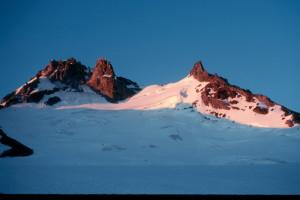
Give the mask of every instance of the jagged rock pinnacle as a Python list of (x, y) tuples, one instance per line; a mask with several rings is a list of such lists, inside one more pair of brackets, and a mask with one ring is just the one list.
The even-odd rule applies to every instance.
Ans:
[(112, 66), (110, 62), (104, 59), (99, 59), (96, 63), (96, 65), (93, 71), (93, 73), (91, 77), (87, 83), (92, 89), (100, 93), (105, 96), (110, 97), (108, 98), (114, 99), (115, 95), (115, 88), (114, 90), (115, 83), (114, 85), (115, 79), (115, 74)]
[[(140, 90), (139, 86), (134, 82), (128, 79), (121, 77), (117, 77), (115, 74), (113, 67), (110, 62), (105, 59), (101, 59), (99, 60), (98, 60), (91, 76), (87, 83), (89, 87), (90, 87), (95, 91), (106, 97), (107, 100), (112, 102), (116, 102), (120, 100), (123, 100), (134, 95), (135, 94)], [(127, 86), (131, 86), (131, 88), (127, 88)]]
[(207, 71), (205, 70), (201, 61), (199, 61), (195, 63), (193, 68), (190, 73), (190, 76), (192, 76), (196, 79), (200, 81), (207, 81), (209, 77), (209, 75)]

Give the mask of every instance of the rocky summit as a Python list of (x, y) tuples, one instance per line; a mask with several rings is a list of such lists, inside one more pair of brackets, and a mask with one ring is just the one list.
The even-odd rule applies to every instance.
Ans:
[(108, 101), (113, 102), (126, 99), (127, 98), (132, 96), (140, 90), (138, 84), (128, 79), (122, 77), (118, 77), (116, 76), (113, 68), (110, 62), (104, 59), (99, 59), (101, 60), (98, 60), (91, 76), (87, 83), (92, 89), (105, 97)]
[(71, 58), (65, 61), (60, 60), (60, 61), (53, 60), (41, 71), (35, 76), (40, 77), (47, 77), (52, 81), (59, 81), (74, 89), (78, 89), (79, 85), (83, 84), (87, 81), (86, 80), (89, 75), (89, 73), (86, 66), (84, 65), (83, 65), (74, 58)]
[(46, 95), (47, 96), (51, 97), (43, 103), (47, 105), (53, 105), (62, 100), (58, 97), (52, 95), (60, 91), (64, 91), (83, 92), (83, 87), (87, 86), (111, 102), (117, 102), (132, 96), (137, 93), (140, 89), (137, 83), (125, 78), (116, 76), (113, 68), (110, 62), (104, 59), (100, 59), (92, 71), (74, 58), (70, 58), (66, 60), (51, 60), (44, 69), (40, 71), (32, 78), (19, 88), (5, 96), (1, 101), (0, 108), (2, 108), (21, 103), (38, 103), (42, 101)]

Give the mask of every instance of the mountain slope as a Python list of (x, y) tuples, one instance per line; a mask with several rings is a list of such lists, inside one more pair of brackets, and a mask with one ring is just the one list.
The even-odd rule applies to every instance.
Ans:
[[(34, 150), (34, 154), (28, 157), (4, 158), (0, 159), (0, 193), (18, 193), (67, 194), (71, 193), (98, 194), (224, 194), (300, 194), (299, 167), (300, 136), (299, 126), (288, 129), (264, 129), (245, 126), (225, 120), (203, 115), (196, 112), (191, 108), (164, 109), (154, 110), (93, 110), (84, 108), (74, 109), (57, 109), (50, 107), (43, 108), (22, 106), (23, 107), (10, 107), (0, 111), (0, 123), (2, 127), (10, 136), (28, 146)], [(0, 151), (5, 151), (6, 147), (0, 144)]]
[[(34, 153), (27, 157), (6, 157), (0, 159), (0, 194), (122, 194), (300, 194), (300, 156), (300, 126), (287, 128), (286, 120), (293, 120), (296, 125), (297, 113), (290, 111), (261, 95), (255, 95), (248, 91), (231, 85), (223, 78), (206, 72), (201, 63), (197, 63), (187, 77), (177, 82), (164, 85), (150, 85), (139, 92), (136, 83), (115, 76), (110, 63), (104, 60), (96, 63), (97, 68), (91, 71), (73, 60), (69, 60), (53, 66), (49, 66), (1, 102), (5, 108), (0, 110), (0, 128), (10, 137), (32, 149)], [(124, 85), (129, 89), (134, 89), (135, 95), (124, 95)], [(0, 138), (0, 153), (7, 152), (8, 147), (1, 144)], [(252, 126), (279, 127), (285, 128), (258, 128)], [(285, 121), (280, 117), (288, 112)], [(252, 125), (246, 126), (229, 120)], [(78, 69), (71, 69), (75, 62)], [(125, 81), (121, 85), (118, 81)]]
[(243, 124), (260, 127), (282, 128), (291, 127), (300, 124), (300, 114), (274, 102), (264, 95), (256, 94), (252, 94), (251, 91), (242, 89), (237, 86), (232, 85), (225, 79), (217, 75), (209, 74), (204, 68), (201, 62), (197, 62), (187, 77), (177, 82), (161, 86), (157, 85), (147, 86), (142, 91), (136, 83), (128, 79), (116, 76), (113, 68), (110, 62), (104, 59), (98, 60), (95, 67), (91, 72), (85, 66), (73, 59), (65, 61), (52, 61), (44, 70), (40, 71), (37, 75), (24, 85), (4, 98), (0, 104), (5, 107), (20, 103), (43, 102), (47, 105), (52, 105), (57, 104), (59, 109), (74, 108), (88, 108), (112, 110), (122, 110), (126, 109), (141, 110), (172, 108), (179, 106), (190, 106), (202, 114), (213, 115), (218, 118), (225, 118)]
[(244, 124), (260, 127), (264, 127), (281, 128), (290, 127), (300, 123), (299, 113), (294, 112), (274, 102), (264, 95), (253, 94), (248, 90), (244, 90), (236, 86), (230, 85), (227, 80), (216, 75), (212, 75), (207, 73), (200, 62), (195, 64), (189, 75), (185, 78), (177, 82), (161, 86), (155, 85), (145, 87), (142, 91), (123, 102), (116, 104), (109, 104), (105, 103), (95, 104), (87, 104), (75, 106), (63, 106), (58, 109), (75, 108), (87, 108), (113, 110), (122, 110), (126, 109), (141, 110), (145, 110), (171, 108), (175, 108), (178, 106), (192, 107), (199, 112), (204, 114), (213, 115), (219, 118), (224, 118)]

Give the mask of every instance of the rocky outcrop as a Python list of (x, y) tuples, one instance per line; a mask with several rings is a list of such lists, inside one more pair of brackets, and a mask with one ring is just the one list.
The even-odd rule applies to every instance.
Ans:
[(206, 70), (204, 68), (201, 61), (200, 61), (196, 63), (195, 64), (193, 68), (190, 73), (190, 76), (192, 76), (199, 81), (208, 81), (210, 76)]
[(117, 77), (116, 82), (116, 100), (123, 100), (128, 98), (134, 95), (140, 91), (141, 89), (138, 85), (137, 83), (123, 77)]
[(2, 129), (0, 129), (0, 143), (1, 143), (10, 147), (12, 148), (10, 149), (5, 151), (1, 153), (0, 151), (0, 157), (13, 157), (24, 156), (28, 156), (33, 154), (33, 150), (30, 148), (22, 144), (14, 139), (11, 138), (6, 135)]
[(134, 82), (128, 79), (121, 77), (117, 77), (110, 62), (104, 59), (99, 59), (101, 60), (98, 60), (90, 78), (87, 82), (87, 85), (91, 87), (92, 89), (105, 97), (108, 101), (112, 102), (116, 102), (120, 100), (123, 100), (134, 95), (135, 94), (140, 90), (139, 86)]
[[(117, 102), (130, 97), (137, 93), (140, 89), (137, 83), (125, 78), (116, 76), (113, 68), (110, 62), (104, 59), (98, 60), (92, 74), (90, 71), (85, 65), (83, 65), (74, 58), (71, 58), (64, 61), (60, 60), (59, 61), (53, 60), (42, 70), (37, 73), (31, 80), (27, 82), (21, 87), (15, 91), (5, 96), (0, 103), (0, 109), (9, 106), (20, 103), (39, 103), (46, 95), (50, 95), (62, 90), (68, 90), (80, 92), (82, 91), (81, 86), (86, 84), (92, 89), (106, 98), (109, 102)], [(49, 80), (55, 85), (52, 89), (43, 89), (39, 88), (40, 81), (45, 78)], [(53, 97), (44, 102), (47, 105), (53, 105), (59, 102), (58, 97)]]
[[(87, 68), (79, 62), (77, 62), (75, 58), (71, 58), (65, 61), (59, 61), (53, 60), (42, 70), (37, 73), (31, 80), (27, 82), (20, 88), (4, 97), (1, 102), (2, 108), (5, 107), (20, 103), (37, 103), (41, 101), (45, 95), (49, 95), (54, 93), (60, 90), (64, 90), (67, 88), (71, 88), (79, 91), (79, 86), (85, 83), (87, 78), (89, 74)], [(40, 81), (42, 77), (47, 77), (50, 81), (55, 82), (59, 82), (66, 86), (59, 87), (55, 87), (51, 89), (40, 89), (38, 88)]]
[(52, 81), (59, 81), (74, 89), (78, 89), (78, 86), (85, 83), (87, 78), (89, 75), (89, 73), (86, 66), (84, 65), (83, 65), (74, 58), (70, 58), (65, 61), (60, 60), (60, 61), (53, 60), (42, 70), (37, 74), (37, 78), (43, 76), (47, 77)]
[(237, 104), (237, 100), (231, 101), (226, 101), (230, 98), (232, 98), (244, 96), (247, 102), (254, 102), (254, 96), (249, 90), (245, 90), (233, 85), (229, 84), (230, 83), (226, 79), (221, 77), (216, 74), (213, 75), (208, 73), (204, 68), (202, 63), (201, 61), (196, 63), (190, 73), (190, 76), (192, 76), (199, 81), (204, 82), (208, 82), (208, 83), (201, 91), (201, 97), (205, 105), (209, 106), (210, 104), (213, 108), (220, 109), (224, 109), (229, 110), (231, 104)]
[(95, 67), (94, 68), (91, 76), (87, 83), (93, 90), (97, 92), (110, 99), (115, 99), (115, 81), (116, 77), (112, 66), (111, 63), (106, 60), (102, 59), (98, 60)]
[(269, 111), (268, 108), (264, 107), (257, 106), (252, 110), (255, 112), (259, 114), (268, 114)]
[(44, 103), (47, 105), (51, 106), (55, 104), (56, 104), (62, 100), (58, 97), (56, 96), (53, 97), (51, 97)]
[(13, 92), (3, 98), (1, 102), (2, 108), (10, 106), (15, 104), (22, 103), (38, 103), (45, 95), (49, 95), (54, 93), (58, 91), (60, 89), (56, 88), (52, 89), (54, 90), (50, 90), (34, 91), (35, 87), (31, 87), (31, 86), (26, 89), (28, 90), (21, 90), (19, 93)]
[[(202, 102), (207, 106), (210, 106), (215, 109), (221, 109), (228, 110), (232, 109), (245, 111), (245, 108), (239, 108), (237, 105), (242, 97), (248, 102), (257, 103), (253, 110), (251, 105), (247, 108), (258, 114), (265, 115), (269, 113), (269, 110), (273, 110), (273, 106), (277, 105), (272, 100), (265, 96), (260, 94), (253, 94), (250, 90), (246, 90), (234, 85), (231, 85), (226, 79), (221, 77), (216, 74), (209, 74), (205, 69), (201, 61), (195, 64), (189, 75), (201, 82), (208, 82), (205, 87), (201, 89), (200, 93)], [(285, 123), (292, 127), (295, 124), (300, 124), (300, 114), (290, 110), (282, 106), (285, 116), (291, 115), (293, 118)], [(212, 110), (212, 114), (220, 117), (218, 113)], [(199, 93), (198, 88), (195, 92)]]
[(33, 81), (25, 83), (21, 88), (5, 96), (0, 103), (1, 103), (2, 108), (10, 106), (15, 104), (22, 103), (38, 103), (44, 96), (45, 95), (49, 95), (59, 91), (59, 88), (54, 88), (50, 90), (42, 90), (40, 91), (36, 90), (38, 86), (39, 80), (36, 76), (35, 78), (34, 76)]
[(300, 113), (293, 111), (283, 106), (281, 106), (281, 109), (284, 113), (284, 117), (291, 115), (291, 120), (287, 120), (286, 123), (287, 124), (291, 127), (292, 127), (296, 124), (300, 124)]
[(213, 108), (220, 109), (224, 109), (229, 110), (231, 105), (237, 104), (239, 102), (236, 100), (232, 100), (230, 99), (237, 98), (241, 98), (242, 96), (249, 102), (254, 102), (254, 97), (256, 96), (251, 93), (251, 92), (229, 84), (226, 80), (216, 75), (209, 75), (209, 77), (207, 80), (208, 84), (201, 90), (201, 97), (203, 101), (207, 106), (211, 105)]
[(286, 122), (285, 122), (289, 127), (293, 127), (294, 126), (294, 122), (291, 120), (286, 120)]

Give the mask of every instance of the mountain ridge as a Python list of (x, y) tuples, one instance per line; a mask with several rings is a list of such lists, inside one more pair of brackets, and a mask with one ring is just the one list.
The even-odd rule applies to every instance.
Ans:
[[(97, 61), (95, 67), (91, 70), (79, 62), (74, 58), (70, 58), (64, 61), (60, 61), (52, 60), (48, 65), (29, 81), (19, 88), (3, 98), (0, 105), (4, 108), (15, 104), (26, 103), (39, 103), (43, 100), (45, 105), (51, 106), (57, 104), (65, 98), (55, 94), (62, 92), (81, 92), (83, 96), (87, 90), (91, 90), (106, 100), (95, 107), (98, 109), (142, 109), (140, 110), (155, 109), (174, 108), (179, 104), (187, 104), (191, 106), (199, 112), (204, 114), (213, 115), (218, 118), (224, 118), (244, 124), (263, 127), (292, 127), (300, 124), (300, 114), (276, 103), (266, 96), (261, 94), (254, 94), (250, 91), (231, 84), (224, 78), (216, 74), (211, 74), (206, 71), (201, 61), (195, 63), (187, 77), (178, 82), (161, 86), (149, 86), (141, 90), (137, 83), (126, 78), (116, 76), (113, 66), (108, 60), (102, 58)], [(89, 100), (80, 104), (82, 105), (89, 104)], [(66, 102), (64, 108), (68, 108), (68, 102)], [(87, 105), (89, 108), (94, 106)]]

